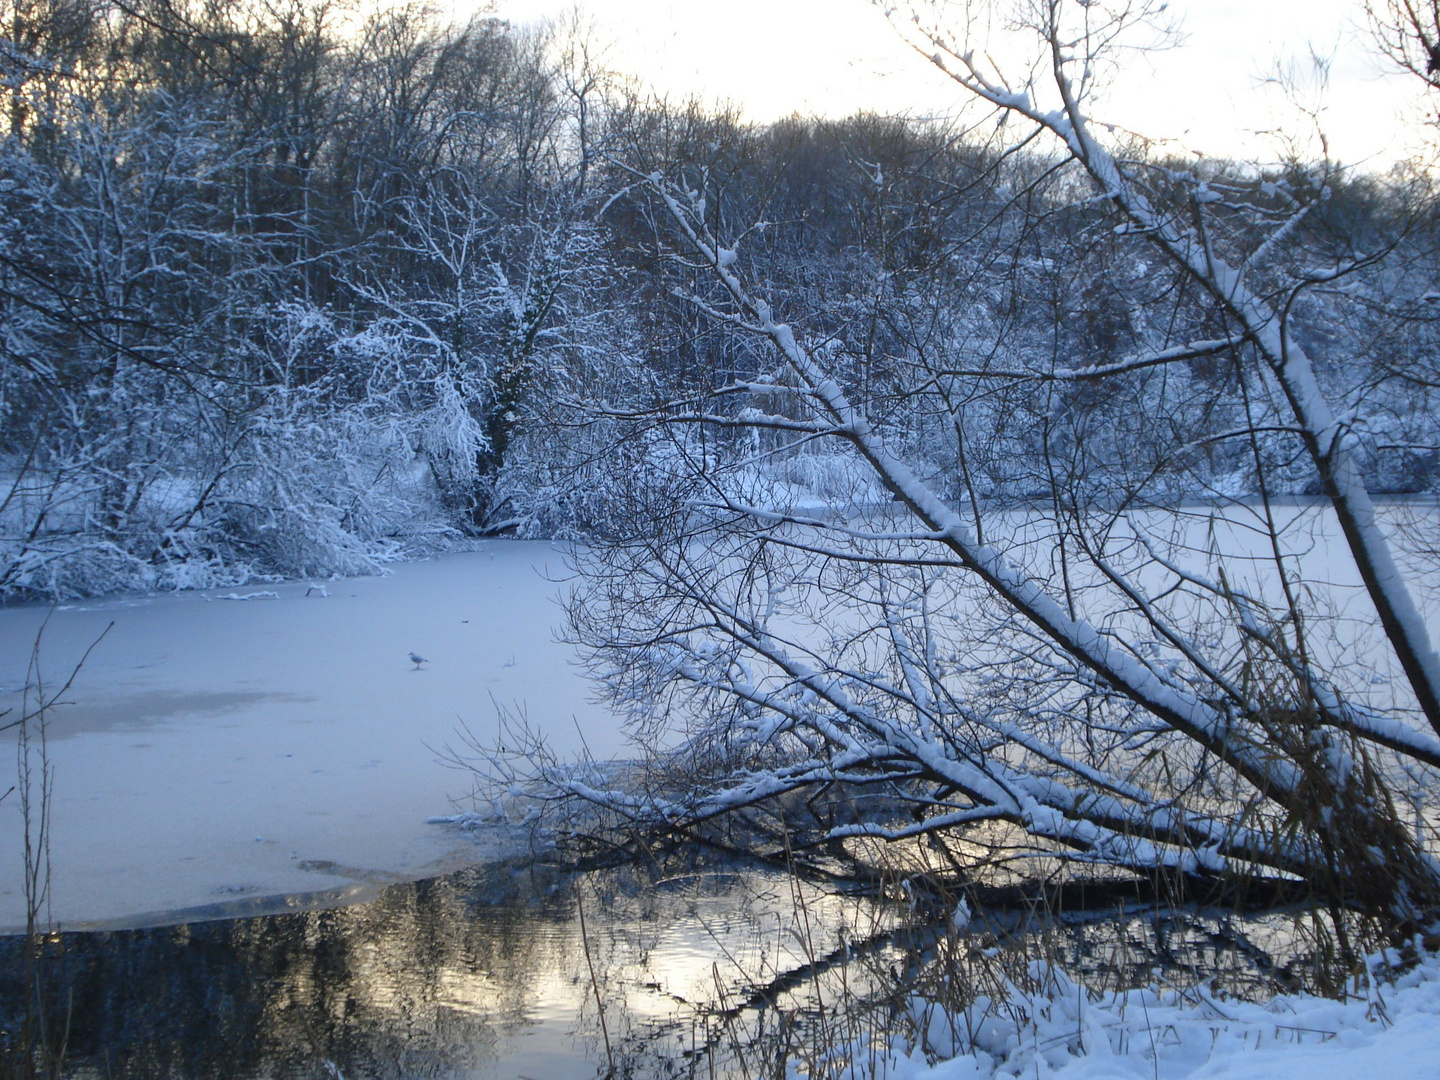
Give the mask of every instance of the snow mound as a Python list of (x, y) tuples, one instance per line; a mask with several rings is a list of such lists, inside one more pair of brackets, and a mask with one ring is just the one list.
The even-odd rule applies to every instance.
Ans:
[(983, 997), (962, 1017), (931, 1011), (925, 1025), (928, 1046), (893, 1055), (884, 1074), (890, 1080), (994, 1080), (1059, 1076), (1071, 1080), (1209, 1080), (1273, 1080), (1278, 1077), (1302, 1077), (1306, 1080), (1402, 1080), (1440, 1077), (1440, 959), (1433, 957), (1390, 982), (1371, 979), (1343, 1001), (1302, 994), (1286, 994), (1261, 1004), (1215, 998), (1205, 991), (1163, 992), (1151, 989), (1093, 996), (1061, 974), (1049, 971), (1050, 992), (997, 1010)]

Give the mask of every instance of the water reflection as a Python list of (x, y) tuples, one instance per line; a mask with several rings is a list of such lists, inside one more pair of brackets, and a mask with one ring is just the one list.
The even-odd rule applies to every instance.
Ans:
[[(609, 1067), (595, 1015), (597, 982), (618, 1071), (638, 1076), (726, 1074), (690, 1004), (728, 993), (743, 1000), (745, 986), (793, 968), (837, 935), (868, 933), (886, 917), (877, 904), (813, 894), (808, 935), (796, 928), (789, 880), (762, 871), (703, 870), (655, 881), (630, 872), (576, 877), (511, 863), (390, 888), (370, 903), (339, 909), (146, 929), (62, 935), (51, 946), (52, 1002), (70, 1001), (67, 1075), (89, 1078), (448, 1078), (530, 1077), (541, 1080), (596, 1077)], [(21, 938), (0, 939), (0, 1010), (9, 1029), (20, 1004)], [(588, 934), (582, 938), (576, 910), (577, 888), (585, 898)]]
[[(533, 1080), (588, 1080), (611, 1073), (618, 1077), (747, 1077), (803, 1073), (810, 1048), (879, 1046), (917, 1033), (906, 1026), (916, 992), (940, 1003), (968, 1003), (997, 971), (1024, 972), (1033, 960), (1056, 960), (1095, 989), (1118, 990), (1155, 981), (1180, 987), (1204, 980), (1225, 993), (1257, 998), (1306, 974), (1294, 912), (1234, 913), (1123, 902), (1122, 890), (1101, 890), (1089, 905), (1051, 896), (1062, 915), (1047, 916), (1037, 898), (996, 887), (983, 896), (971, 929), (957, 932), (947, 909), (836, 894), (778, 872), (690, 855), (684, 867), (572, 874), (516, 861), (385, 889), (374, 901), (348, 907), (140, 929), (54, 935), (43, 944), (50, 1022), (69, 1031), (65, 1075), (86, 1080), (237, 1080), (529, 1078)], [(16, 1031), (23, 1001), (24, 940), (0, 937), (0, 1034)], [(583, 898), (587, 932), (582, 933), (577, 900)]]

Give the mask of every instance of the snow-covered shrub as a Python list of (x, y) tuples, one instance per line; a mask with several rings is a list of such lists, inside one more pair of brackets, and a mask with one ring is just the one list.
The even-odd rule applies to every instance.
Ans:
[(262, 572), (289, 577), (371, 573), (402, 551), (401, 537), (443, 529), (432, 485), (416, 473), (414, 455), (405, 437), (385, 417), (368, 415), (364, 409), (317, 409), (318, 416), (281, 393), (271, 413), (257, 417), (249, 458), (235, 468), (213, 499), (215, 521), (205, 523), (221, 544), (247, 556)]
[(840, 452), (817, 453), (810, 450), (793, 453), (777, 453), (763, 459), (757, 466), (762, 473), (804, 492), (812, 503), (828, 507), (862, 506), (888, 500), (890, 496), (879, 487), (871, 470), (852, 454)]
[[(1047, 959), (1033, 961), (1017, 975), (1000, 971), (987, 981), (995, 996), (983, 991), (949, 1009), (916, 994), (908, 999), (907, 1026), (912, 1033), (882, 1047), (850, 1045), (833, 1051), (828, 1059), (840, 1065), (824, 1074), (839, 1080), (1005, 1080), (1040, 1077), (1092, 1077), (1176, 1080), (1196, 1074), (1262, 1079), (1302, 1070), (1311, 1076), (1425, 1075), (1427, 1047), (1440, 1016), (1440, 963), (1431, 955), (1398, 971), (1388, 969), (1387, 958), (1376, 957), (1339, 998), (1300, 991), (1267, 994), (1253, 1000), (1224, 995), (1202, 984), (1168, 986), (1164, 978), (1123, 989), (1090, 986)], [(994, 949), (997, 955), (984, 963), (992, 971), (1006, 966)]]

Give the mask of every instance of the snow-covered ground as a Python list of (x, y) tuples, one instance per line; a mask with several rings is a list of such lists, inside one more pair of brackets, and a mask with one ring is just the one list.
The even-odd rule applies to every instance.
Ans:
[[(390, 880), (429, 875), (476, 859), (475, 839), (426, 822), (468, 790), (468, 776), (436, 760), (463, 723), (483, 739), (495, 736), (498, 704), (521, 703), (561, 748), (578, 749), (581, 738), (601, 756), (620, 748), (618, 725), (590, 696), (570, 649), (553, 639), (564, 617), (555, 601), (566, 566), (556, 547), (536, 542), (494, 541), (475, 552), (398, 565), (385, 577), (216, 590), (61, 605), (45, 629), (40, 665), (48, 683), (58, 685), (111, 620), (115, 624), (91, 653), (50, 725), (49, 754), (55, 773), (51, 839), (53, 917), (61, 926), (142, 921), (147, 914), (215, 904), (245, 907), (257, 898), (327, 890), (365, 891)], [(32, 644), (48, 608), (0, 609), (0, 709), (18, 706)], [(15, 795), (0, 803), (0, 929), (23, 925), (21, 822)], [(430, 661), (417, 670), (407, 657), (413, 650)], [(0, 792), (10, 785), (11, 765), (3, 766)]]
[[(887, 1080), (989, 1080), (993, 1078), (1088, 1080), (1253, 1080), (1432, 1080), (1440, 1075), (1440, 960), (1433, 960), (1394, 981), (1364, 988), (1345, 1002), (1303, 995), (1284, 995), (1262, 1005), (1213, 998), (1204, 993), (1164, 994), (1151, 990), (1108, 995), (1096, 1002), (1060, 975), (1046, 1000), (1028, 1003), (1033, 1022), (1019, 1024), (993, 1015), (982, 1021), (983, 1002), (973, 1021), (979, 1047), (936, 1065), (927, 1066), (923, 1052), (892, 1062)], [(944, 1041), (950, 1021), (938, 1015), (930, 1025), (938, 1040)]]

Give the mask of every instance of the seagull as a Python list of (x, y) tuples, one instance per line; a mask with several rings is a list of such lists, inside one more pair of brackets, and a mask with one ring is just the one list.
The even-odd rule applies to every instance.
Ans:
[(422, 664), (429, 661), (412, 650), (409, 654), (409, 659), (415, 664), (416, 670), (419, 670)]

